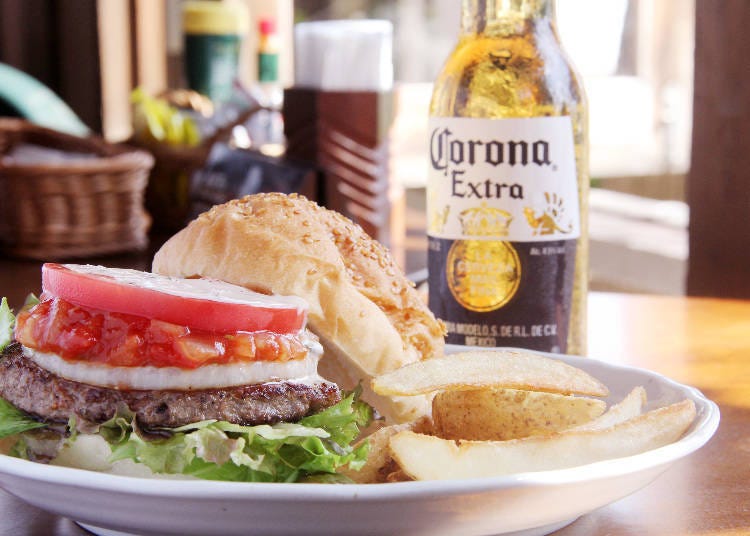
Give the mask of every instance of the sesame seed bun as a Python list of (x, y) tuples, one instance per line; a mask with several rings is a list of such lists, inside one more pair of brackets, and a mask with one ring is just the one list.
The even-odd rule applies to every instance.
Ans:
[(153, 264), (153, 272), (182, 277), (211, 277), (256, 290), (303, 297), (309, 304), (309, 328), (321, 338), (325, 351), (318, 370), (322, 376), (349, 390), (361, 381), (365, 390), (364, 397), (384, 415), (394, 421), (407, 421), (429, 413), (429, 404), (424, 397), (380, 397), (369, 391), (369, 380), (375, 376), (416, 361), (442, 354), (444, 345), (444, 327), (434, 316), (383, 246), (371, 238), (357, 225), (338, 213), (323, 208), (301, 196), (272, 193), (253, 195), (218, 206), (203, 214), (174, 236), (157, 252)]

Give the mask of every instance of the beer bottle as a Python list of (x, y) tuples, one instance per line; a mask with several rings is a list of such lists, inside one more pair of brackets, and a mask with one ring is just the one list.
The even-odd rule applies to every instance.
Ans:
[(463, 0), (460, 39), (435, 82), (430, 108), (429, 131), (430, 162), (427, 189), (429, 296), (430, 309), (446, 323), (448, 344), (475, 346), (512, 346), (552, 352), (585, 353), (585, 336), (588, 248), (587, 226), (588, 170), (587, 103), (579, 78), (561, 47), (556, 28), (554, 0)]

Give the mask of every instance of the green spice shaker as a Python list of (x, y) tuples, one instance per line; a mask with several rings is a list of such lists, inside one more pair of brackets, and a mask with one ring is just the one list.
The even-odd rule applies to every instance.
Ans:
[(185, 71), (189, 88), (209, 97), (216, 105), (231, 99), (233, 81), (237, 77), (242, 40), (249, 27), (247, 8), (242, 2), (228, 0), (218, 1), (212, 0), (189, 0), (183, 3), (183, 28), (185, 39)]

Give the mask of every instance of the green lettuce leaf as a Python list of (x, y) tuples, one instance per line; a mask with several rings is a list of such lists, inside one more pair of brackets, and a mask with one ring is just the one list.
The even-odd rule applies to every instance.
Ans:
[(4, 296), (0, 302), (0, 352), (13, 340), (13, 332), (15, 324), (15, 318), (8, 304), (7, 298)]
[(364, 464), (369, 449), (366, 442), (353, 449), (350, 445), (359, 433), (360, 427), (368, 425), (372, 417), (372, 409), (358, 399), (359, 390), (343, 398), (339, 403), (317, 414), (304, 418), (298, 423), (281, 423), (273, 425), (243, 426), (220, 421), (204, 421), (172, 429), (155, 431), (165, 433), (166, 437), (154, 437), (139, 430), (133, 415), (127, 412), (120, 412), (101, 427), (100, 432), (112, 447), (111, 462), (128, 458), (144, 464), (157, 473), (184, 474), (204, 479), (227, 481), (260, 482), (295, 482), (300, 480), (313, 481), (347, 482), (346, 478), (335, 474), (338, 468), (345, 465), (356, 468)]
[(40, 301), (38, 297), (33, 293), (29, 293), (26, 297), (24, 303), (23, 307), (22, 305), (22, 310), (27, 310), (40, 303)]
[(35, 420), (6, 401), (0, 398), (0, 439), (34, 429), (41, 428), (47, 426), (46, 424)]
[[(15, 316), (10, 308), (6, 297), (3, 297), (0, 301), (0, 351), (4, 350), (7, 345), (14, 340), (14, 329), (16, 321)], [(32, 293), (27, 295), (23, 308), (24, 309), (28, 309), (39, 303), (39, 299)]]

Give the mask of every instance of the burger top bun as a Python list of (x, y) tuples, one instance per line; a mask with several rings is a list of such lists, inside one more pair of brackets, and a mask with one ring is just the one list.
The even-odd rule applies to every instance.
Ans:
[(382, 398), (369, 391), (369, 379), (412, 362), (442, 354), (444, 345), (444, 327), (432, 314), (383, 246), (371, 238), (357, 225), (338, 213), (323, 208), (301, 196), (270, 193), (253, 195), (218, 206), (203, 214), (174, 236), (155, 254), (153, 272), (182, 277), (202, 276), (219, 279), (255, 290), (302, 297), (309, 303), (309, 328), (320, 337), (325, 350), (318, 369), (321, 375), (349, 390), (361, 381), (364, 389), (363, 397), (391, 421), (408, 421), (430, 412), (426, 397)]

